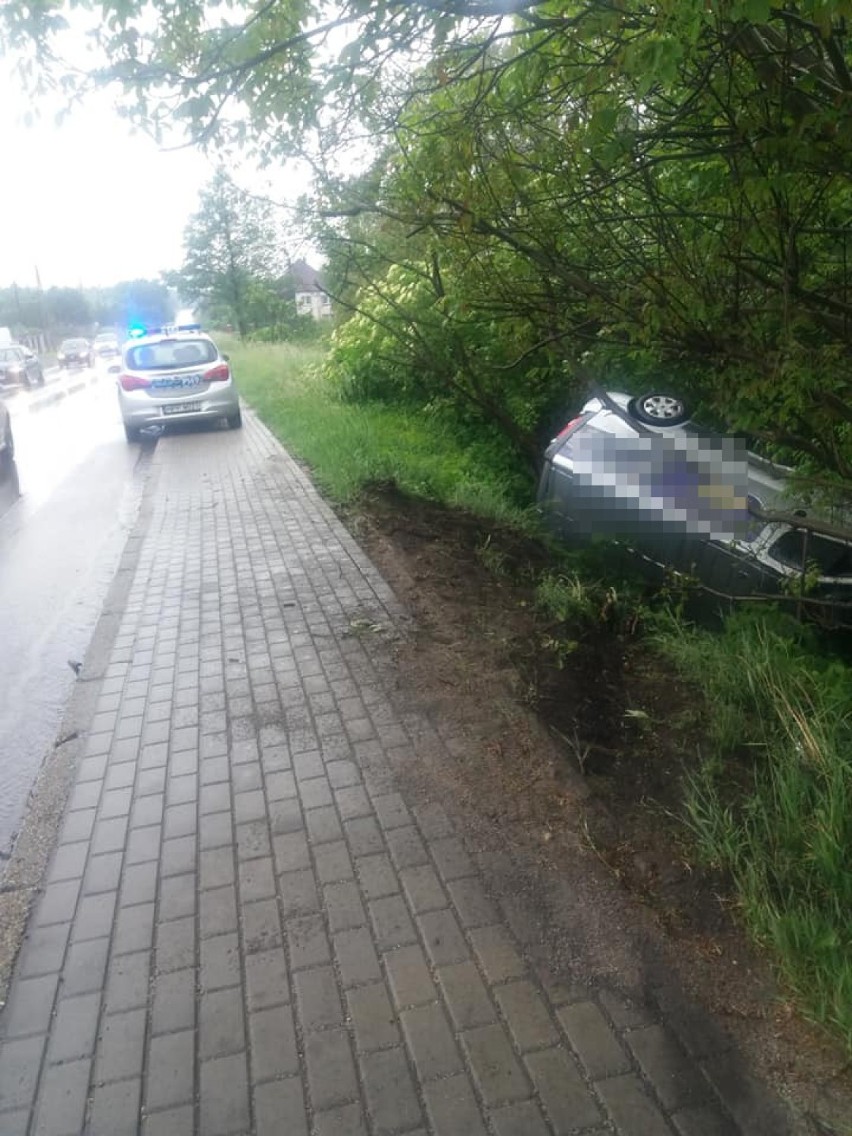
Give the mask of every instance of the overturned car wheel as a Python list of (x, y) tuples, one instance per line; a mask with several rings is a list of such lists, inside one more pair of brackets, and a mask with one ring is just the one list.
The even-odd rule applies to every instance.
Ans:
[(630, 407), (630, 411), (637, 420), (645, 424), (655, 426), (676, 426), (688, 421), (690, 417), (690, 412), (682, 400), (667, 394), (651, 393), (639, 397), (633, 400)]

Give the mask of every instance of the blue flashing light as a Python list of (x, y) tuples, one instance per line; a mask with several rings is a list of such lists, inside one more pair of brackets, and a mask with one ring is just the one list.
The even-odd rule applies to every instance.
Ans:
[(145, 327), (141, 325), (132, 325), (128, 330), (128, 338), (139, 338), (144, 336), (157, 335), (168, 335), (181, 332), (199, 332), (203, 329), (201, 323), (186, 323), (188, 324), (158, 326), (154, 327)]

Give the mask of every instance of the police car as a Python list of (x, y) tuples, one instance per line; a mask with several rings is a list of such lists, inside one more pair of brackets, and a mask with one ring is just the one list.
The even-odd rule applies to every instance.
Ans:
[(118, 400), (127, 439), (131, 443), (139, 439), (141, 431), (175, 422), (225, 421), (234, 430), (242, 425), (239, 397), (227, 356), (222, 354), (210, 336), (203, 332), (197, 323), (153, 329), (134, 328), (122, 349), (122, 368), (117, 380)]

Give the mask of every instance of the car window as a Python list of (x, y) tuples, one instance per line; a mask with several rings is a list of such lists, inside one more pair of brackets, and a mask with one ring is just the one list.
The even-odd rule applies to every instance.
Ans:
[(19, 351), (14, 348), (5, 348), (0, 350), (0, 362), (9, 363), (20, 361), (22, 357)]
[(85, 339), (70, 339), (62, 342), (61, 346), (61, 350), (77, 350), (88, 347)]
[(205, 364), (216, 360), (218, 353), (212, 341), (204, 339), (191, 340), (164, 340), (156, 343), (146, 344), (130, 347), (126, 353), (127, 364), (131, 370), (152, 370), (173, 368)]
[(852, 548), (847, 544), (803, 530), (792, 529), (782, 535), (770, 548), (770, 554), (781, 563), (792, 568), (801, 568), (803, 563), (815, 563), (822, 575), (830, 577), (852, 575)]

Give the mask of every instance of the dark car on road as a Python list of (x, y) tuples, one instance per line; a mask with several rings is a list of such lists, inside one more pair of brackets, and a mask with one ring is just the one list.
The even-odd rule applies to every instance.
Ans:
[(9, 345), (0, 348), (0, 387), (14, 388), (19, 386), (32, 387), (44, 384), (44, 377), (41, 365), (36, 355), (28, 348), (22, 345)]
[(826, 602), (845, 620), (852, 619), (852, 538), (845, 523), (832, 524), (811, 515), (792, 494), (789, 469), (769, 462), (748, 450), (742, 441), (714, 436), (694, 425), (683, 402), (666, 394), (636, 398), (611, 391), (589, 401), (548, 446), (537, 497), (549, 527), (570, 542), (601, 533), (627, 545), (654, 574), (670, 568), (693, 577), (713, 591), (732, 598), (760, 593), (795, 594), (806, 577), (808, 597)]
[(60, 367), (81, 366), (88, 366), (90, 361), (90, 345), (86, 339), (74, 337), (63, 340), (57, 353), (57, 361)]
[(5, 478), (13, 466), (14, 458), (14, 444), (9, 409), (0, 401), (0, 478)]

